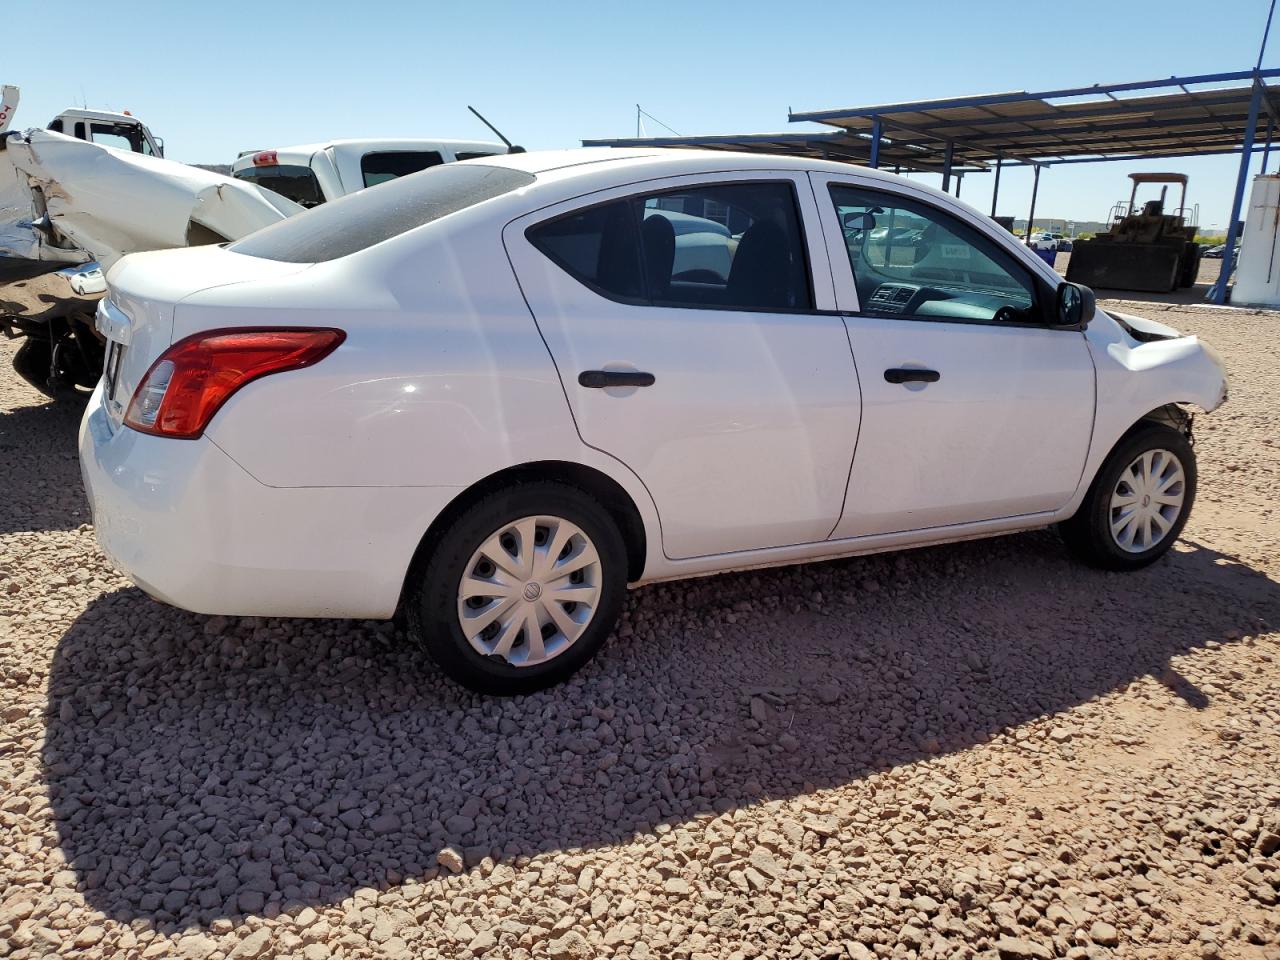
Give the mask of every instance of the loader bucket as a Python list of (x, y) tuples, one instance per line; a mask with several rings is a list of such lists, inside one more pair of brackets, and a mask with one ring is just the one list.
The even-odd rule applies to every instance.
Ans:
[(1151, 244), (1102, 242), (1089, 240), (1076, 242), (1071, 253), (1066, 275), (1067, 280), (1095, 288), (1157, 292), (1168, 292), (1173, 290), (1179, 278), (1181, 245), (1175, 246)]

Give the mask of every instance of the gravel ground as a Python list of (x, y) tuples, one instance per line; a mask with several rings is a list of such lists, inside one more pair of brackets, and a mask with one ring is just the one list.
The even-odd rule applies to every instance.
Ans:
[(631, 593), (624, 622), (605, 652), (568, 686), (516, 701), (481, 700), (446, 683), (384, 623), (206, 618), (157, 605), (112, 570), (95, 547), (73, 448), (79, 411), (50, 407), (9, 372), (10, 345), (0, 352), (0, 957), (401, 958), (1100, 957), (1280, 958), (1280, 418), (1278, 315), (1144, 304), (1142, 310), (1212, 340), (1232, 368), (1231, 403), (1198, 423), (1201, 498), (1178, 550), (1140, 574), (1106, 574), (1074, 566), (1048, 531), (887, 556), (655, 586)]

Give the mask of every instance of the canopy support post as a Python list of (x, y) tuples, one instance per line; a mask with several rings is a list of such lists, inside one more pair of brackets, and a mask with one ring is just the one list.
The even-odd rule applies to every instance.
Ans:
[(1029, 243), (1033, 228), (1034, 218), (1041, 168), (1040, 164), (1036, 163), (1032, 165), (1034, 170), (1033, 179), (1033, 188), (1027, 227), (1026, 237)]
[(991, 210), (990, 217), (995, 218), (997, 209), (997, 202), (1002, 164), (1002, 157), (997, 153), (995, 170), (995, 174), (991, 204)]
[(1226, 303), (1230, 276), (1234, 267), (1234, 247), (1239, 234), (1239, 222), (1254, 144), (1256, 129), (1262, 94), (1262, 80), (1255, 76), (1233, 202), (1219, 276), (1209, 291), (1208, 298), (1211, 302), (1221, 305)]

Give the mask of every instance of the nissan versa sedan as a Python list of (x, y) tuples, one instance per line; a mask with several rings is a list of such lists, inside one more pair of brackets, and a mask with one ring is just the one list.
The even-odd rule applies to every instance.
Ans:
[(491, 157), (432, 168), (313, 209), (227, 245), (128, 256), (112, 269), (96, 322), (110, 343), (106, 369), (83, 420), (79, 449), (100, 545), (152, 597), (203, 614), (387, 618), (402, 610), (411, 636), (459, 683), (498, 695), (530, 691), (567, 678), (599, 649), (615, 623), (627, 584), (971, 539), (1056, 524), (1077, 557), (1112, 570), (1138, 569), (1165, 554), (1184, 527), (1196, 492), (1191, 416), (1225, 401), (1225, 371), (1205, 344), (1151, 321), (1096, 309), (1091, 291), (1062, 280), (1004, 229), (954, 198), (905, 179), (847, 165), (772, 156), (705, 152), (580, 150)]

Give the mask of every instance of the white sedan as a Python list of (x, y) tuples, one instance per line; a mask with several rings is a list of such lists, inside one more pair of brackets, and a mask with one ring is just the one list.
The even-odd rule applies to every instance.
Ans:
[(614, 626), (627, 584), (985, 537), (1057, 524), (1075, 554), (1107, 569), (1137, 569), (1166, 553), (1186, 522), (1197, 484), (1190, 415), (1225, 401), (1224, 369), (1200, 341), (1144, 319), (1096, 310), (1089, 290), (1063, 281), (1004, 229), (954, 198), (903, 178), (836, 163), (710, 152), (585, 150), (511, 155), (439, 166), (318, 207), (228, 245), (132, 255), (113, 268), (97, 322), (110, 343), (107, 368), (84, 417), (79, 446), (99, 542), (152, 597), (205, 614), (380, 618), (403, 612), (411, 634), (450, 676), (475, 689), (506, 695), (565, 679), (598, 650)]

